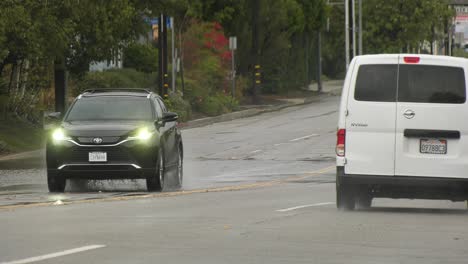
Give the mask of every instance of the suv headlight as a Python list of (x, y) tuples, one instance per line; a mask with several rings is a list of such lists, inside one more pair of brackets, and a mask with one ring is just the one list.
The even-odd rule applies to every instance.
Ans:
[(146, 141), (150, 139), (153, 135), (155, 133), (151, 131), (147, 128), (140, 128), (142, 129), (138, 129), (134, 135), (128, 138), (134, 140)]
[(54, 130), (52, 134), (52, 139), (55, 144), (56, 142), (56, 144), (66, 140), (70, 139), (65, 133), (63, 129), (59, 128), (58, 128)]

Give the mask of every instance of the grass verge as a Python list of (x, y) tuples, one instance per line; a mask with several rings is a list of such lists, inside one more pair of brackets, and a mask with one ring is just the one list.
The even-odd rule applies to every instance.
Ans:
[(7, 119), (5, 120), (0, 120), (0, 155), (4, 155), (21, 152), (39, 149), (44, 146), (45, 134), (44, 130), (40, 127), (36, 127), (26, 122), (15, 119)]

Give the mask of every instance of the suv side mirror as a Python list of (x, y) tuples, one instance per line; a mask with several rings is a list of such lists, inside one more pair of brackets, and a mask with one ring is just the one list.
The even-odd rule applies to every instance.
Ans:
[(178, 115), (176, 113), (172, 112), (166, 112), (164, 113), (163, 114), (162, 121), (165, 122), (173, 122), (178, 120)]

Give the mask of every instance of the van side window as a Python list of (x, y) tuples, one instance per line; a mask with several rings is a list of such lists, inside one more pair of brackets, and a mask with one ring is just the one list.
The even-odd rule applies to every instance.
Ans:
[(368, 65), (361, 65), (359, 68), (355, 88), (355, 92), (354, 96), (355, 100), (361, 101), (396, 102), (397, 77), (398, 65), (394, 64), (370, 64)]
[(398, 101), (403, 102), (430, 103), (440, 103), (463, 104), (466, 100), (465, 76), (463, 68), (442, 66), (424, 65), (400, 65), (399, 76)]

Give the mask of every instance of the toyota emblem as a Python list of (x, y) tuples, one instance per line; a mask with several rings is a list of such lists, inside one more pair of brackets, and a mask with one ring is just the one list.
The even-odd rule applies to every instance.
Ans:
[(93, 141), (95, 144), (101, 144), (103, 141), (103, 139), (101, 138), (94, 138)]

